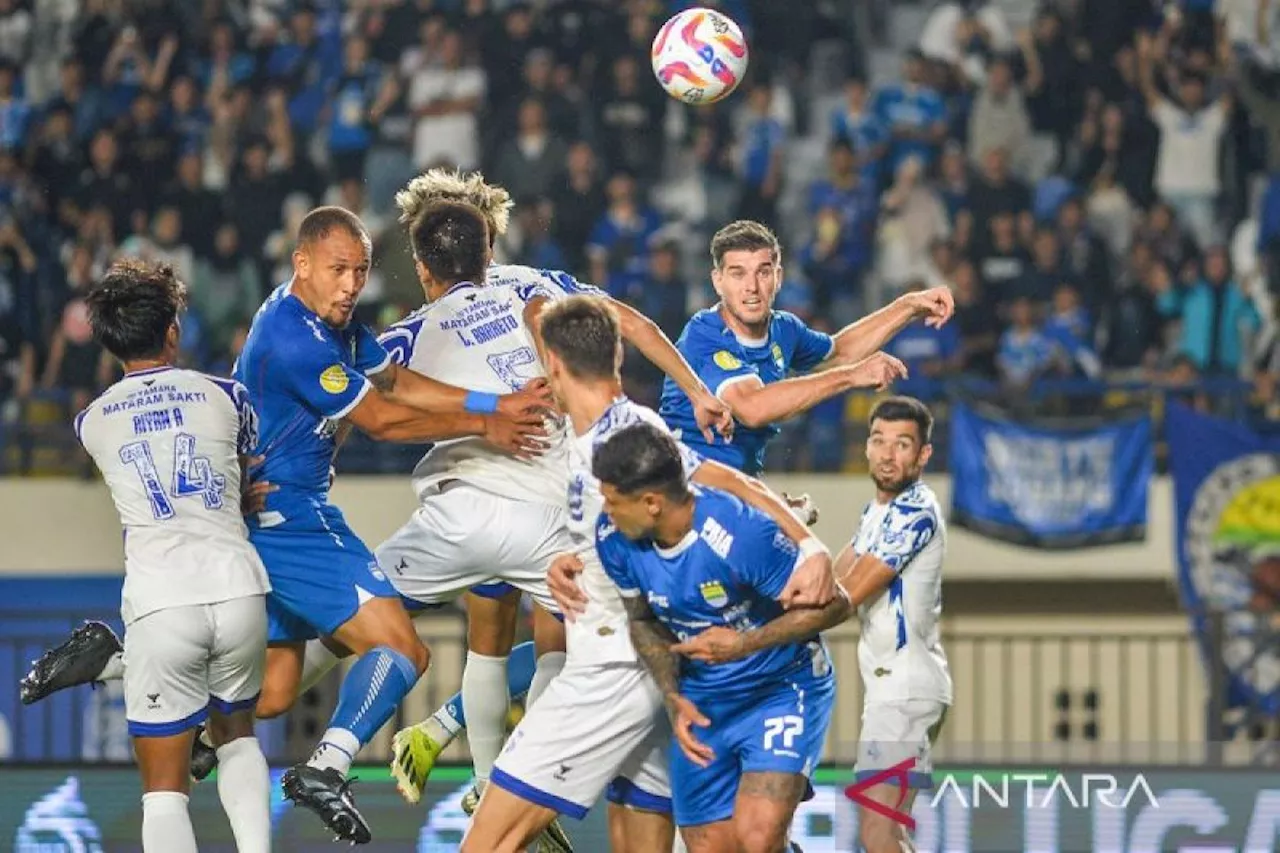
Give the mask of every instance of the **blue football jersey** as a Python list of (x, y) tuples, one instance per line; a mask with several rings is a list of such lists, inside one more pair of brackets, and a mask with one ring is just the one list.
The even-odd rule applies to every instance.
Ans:
[[(617, 531), (607, 514), (601, 513), (597, 525), (597, 549), (604, 567), (625, 598), (644, 595), (656, 617), (683, 641), (715, 625), (742, 631), (757, 629), (785, 612), (777, 600), (799, 561), (798, 547), (768, 516), (727, 493), (696, 485), (693, 528), (674, 548), (664, 549), (649, 540), (631, 541)], [(819, 642), (776, 646), (731, 663), (713, 665), (686, 660), (682, 669), (681, 691), (691, 696), (714, 695), (772, 688), (783, 678), (819, 667), (824, 675), (829, 663)]]
[[(698, 312), (690, 319), (677, 343), (677, 347), (693, 369), (713, 393), (719, 396), (727, 385), (754, 377), (767, 384), (787, 378), (792, 373), (812, 370), (832, 353), (835, 342), (830, 335), (812, 330), (792, 313), (774, 310), (767, 335), (763, 341), (742, 341), (727, 327), (717, 307)], [(708, 445), (698, 429), (688, 396), (668, 377), (664, 382), (659, 413), (678, 436), (701, 455), (751, 474), (759, 473), (763, 468), (766, 443), (780, 431), (774, 424), (754, 429), (736, 425), (732, 441), (726, 445), (719, 436), (714, 444)]]
[(368, 328), (358, 324), (334, 330), (292, 294), (288, 283), (277, 288), (257, 312), (242, 352), (234, 368), (234, 376), (247, 390), (259, 417), (259, 442), (255, 452), (266, 459), (252, 474), (254, 481), (264, 479), (279, 486), (279, 491), (268, 497), (267, 510), (289, 518), (292, 510), (328, 499), (329, 471), (335, 447), (334, 437), (339, 421), (357, 406), (372, 385), (366, 377), (390, 366), (390, 356)]

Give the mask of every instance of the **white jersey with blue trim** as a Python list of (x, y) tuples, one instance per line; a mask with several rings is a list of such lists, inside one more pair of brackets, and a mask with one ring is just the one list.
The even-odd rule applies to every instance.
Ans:
[(942, 610), (942, 570), (946, 547), (946, 530), (941, 508), (933, 490), (919, 480), (886, 503), (870, 502), (864, 510), (852, 548), (858, 557), (869, 554), (885, 563), (898, 574), (886, 590), (858, 607), (861, 626), (859, 661), (868, 702), (926, 699), (952, 703), (952, 683), (947, 659), (942, 647), (939, 624)]
[(75, 419), (76, 433), (102, 474), (117, 508), (125, 535), (125, 578), (122, 595), (122, 617), (127, 624), (160, 609), (213, 603), (263, 594), (271, 590), (263, 563), (247, 537), (247, 529), (241, 513), (241, 455), (250, 455), (258, 442), (257, 419), (244, 387), (236, 382), (174, 367), (130, 373), (101, 395)]
[[(535, 297), (557, 298), (557, 294), (533, 282), (482, 286), (462, 281), (436, 300), (388, 328), (378, 339), (396, 364), (441, 382), (479, 392), (507, 394), (546, 374), (537, 355), (534, 337), (524, 322), (524, 308)], [(567, 428), (563, 418), (547, 420), (551, 442), (546, 452), (532, 460), (519, 460), (475, 436), (436, 443), (416, 466), (412, 475), (413, 487), (420, 500), (433, 493), (444, 480), (460, 480), (505, 498), (561, 506), (567, 489)]]
[[(657, 412), (620, 396), (586, 432), (575, 437), (571, 442), (568, 498), (569, 532), (576, 552), (585, 566), (577, 582), (587, 598), (586, 610), (566, 625), (567, 661), (587, 665), (639, 662), (630, 640), (627, 612), (619, 589), (606, 572), (596, 550), (596, 525), (604, 506), (599, 482), (592, 473), (592, 459), (595, 448), (621, 429), (637, 423), (649, 423), (669, 434), (669, 429)], [(692, 475), (702, 463), (701, 457), (677, 441), (687, 477)]]

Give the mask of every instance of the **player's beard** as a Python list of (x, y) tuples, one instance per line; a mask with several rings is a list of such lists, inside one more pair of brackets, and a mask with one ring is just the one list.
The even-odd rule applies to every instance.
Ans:
[(919, 479), (919, 471), (913, 468), (905, 469), (901, 476), (895, 477), (883, 477), (872, 471), (871, 477), (878, 490), (887, 494), (897, 495), (903, 492)]

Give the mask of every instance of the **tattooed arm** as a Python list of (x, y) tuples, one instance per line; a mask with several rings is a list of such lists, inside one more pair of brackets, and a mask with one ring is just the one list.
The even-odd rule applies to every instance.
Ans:
[(686, 756), (696, 765), (706, 767), (714, 758), (714, 751), (696, 738), (693, 732), (693, 726), (708, 727), (710, 722), (689, 699), (679, 693), (680, 657), (671, 650), (677, 638), (657, 620), (643, 595), (623, 596), (629, 619), (629, 631), (634, 647), (662, 691), (664, 705), (669, 715), (677, 742)]
[(629, 620), (629, 632), (636, 651), (657, 683), (670, 710), (670, 697), (679, 695), (679, 656), (671, 650), (677, 639), (667, 627), (658, 621), (643, 595), (623, 597)]
[(852, 610), (845, 594), (839, 594), (830, 602), (821, 608), (793, 608), (757, 629), (743, 632), (720, 626), (709, 628), (691, 639), (672, 647), (671, 651), (694, 660), (712, 664), (733, 661), (770, 647), (805, 641), (846, 620)]

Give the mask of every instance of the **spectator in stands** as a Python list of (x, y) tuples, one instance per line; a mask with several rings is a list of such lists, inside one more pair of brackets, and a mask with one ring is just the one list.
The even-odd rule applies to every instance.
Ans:
[(1161, 49), (1147, 35), (1140, 34), (1137, 41), (1140, 66), (1140, 80), (1151, 118), (1160, 130), (1160, 143), (1155, 183), (1156, 190), (1176, 211), (1202, 250), (1221, 238), (1216, 221), (1215, 206), (1221, 187), (1218, 163), (1221, 142), (1231, 110), (1230, 97), (1224, 95), (1211, 102), (1206, 99), (1206, 81), (1199, 73), (1186, 73), (1180, 77), (1177, 104), (1163, 97), (1156, 86), (1153, 65), (1153, 53)]
[(1106, 244), (1093, 230), (1086, 221), (1082, 202), (1079, 196), (1073, 195), (1064, 200), (1058, 210), (1056, 218), (1056, 233), (1062, 256), (1062, 268), (1078, 285), (1086, 307), (1096, 312), (1109, 295), (1109, 285), (1112, 281), (1111, 262)]
[(957, 264), (951, 275), (951, 279), (956, 308), (953, 321), (959, 334), (960, 342), (958, 357), (959, 369), (967, 373), (988, 378), (996, 376), (995, 355), (999, 341), (1000, 330), (993, 304), (984, 297), (978, 275), (972, 263), (965, 260)]
[(983, 79), (987, 59), (991, 54), (1006, 51), (1013, 46), (1012, 33), (998, 4), (984, 0), (963, 0), (963, 2), (943, 2), (929, 15), (920, 38), (920, 49), (929, 59), (945, 64), (958, 79), (976, 83)]
[(1019, 298), (1010, 303), (1010, 326), (1001, 336), (996, 359), (1001, 381), (1014, 389), (1024, 389), (1059, 364), (1059, 355), (1053, 342), (1044, 334), (1035, 318), (1035, 309), (1031, 301), (1025, 298)]
[[(1018, 239), (1016, 221), (1011, 212), (1000, 212), (989, 221), (989, 235), (983, 242), (985, 248), (978, 256), (978, 270), (983, 290), (1002, 313), (1013, 298), (1021, 296), (1035, 303), (1034, 295), (1022, 292), (1031, 269), (1030, 259)], [(1047, 298), (1047, 292), (1039, 300)]]
[(1045, 336), (1058, 346), (1065, 371), (1078, 377), (1097, 379), (1101, 377), (1102, 366), (1094, 345), (1092, 322), (1076, 288), (1068, 283), (1058, 285), (1053, 294), (1052, 309), (1043, 327)]
[(1224, 248), (1215, 245), (1205, 253), (1203, 276), (1182, 294), (1171, 288), (1160, 293), (1159, 302), (1162, 312), (1181, 319), (1180, 354), (1187, 356), (1203, 373), (1234, 375), (1238, 373), (1245, 356), (1248, 337), (1258, 331), (1260, 319), (1252, 303), (1232, 278), (1229, 258)]
[[(1074, 285), (1074, 281), (1063, 267), (1059, 243), (1055, 231), (1049, 227), (1041, 227), (1036, 231), (1031, 244), (1030, 263), (1019, 277), (1008, 282), (1002, 295), (1003, 300), (1020, 297), (1025, 297), (1040, 306), (1046, 306), (1054, 297), (1055, 292), (1064, 285)], [(1072, 291), (1078, 298), (1078, 292), (1073, 287)]]
[(238, 329), (248, 324), (261, 302), (265, 291), (259, 267), (241, 252), (238, 229), (227, 221), (216, 229), (212, 256), (197, 261), (194, 273), (188, 281), (191, 310), (200, 316), (209, 346), (214, 353), (221, 354), (229, 352)]
[(498, 181), (509, 190), (518, 204), (529, 203), (536, 199), (548, 196), (563, 182), (568, 150), (564, 141), (552, 132), (548, 126), (545, 106), (540, 100), (531, 97), (522, 101), (518, 110), (515, 136), (503, 144), (497, 157), (494, 173)]
[(416, 119), (413, 148), (413, 163), (417, 169), (426, 169), (444, 160), (466, 171), (479, 165), (480, 154), (477, 115), (487, 88), (487, 79), (484, 69), (466, 62), (462, 37), (457, 31), (447, 30), (440, 38), (439, 56), (430, 62), (426, 60), (413, 72), (408, 84), (408, 104)]
[(519, 232), (519, 248), (515, 257), (517, 263), (541, 269), (567, 269), (567, 259), (562, 249), (552, 236), (551, 229), (554, 214), (552, 204), (543, 198), (516, 209), (515, 226), (514, 230)]
[[(920, 380), (931, 380), (958, 369), (962, 359), (960, 332), (956, 324), (949, 323), (940, 328), (929, 327), (921, 320), (906, 327), (885, 348), (887, 352), (901, 360), (908, 368), (909, 379), (902, 383), (901, 393), (913, 394), (909, 386), (928, 387), (928, 383)], [(918, 292), (925, 290), (925, 283), (917, 280), (907, 284), (906, 292)]]
[(833, 300), (853, 301), (862, 298), (862, 279), (871, 264), (878, 203), (874, 185), (868, 185), (859, 172), (853, 147), (841, 137), (831, 144), (828, 157), (829, 169), (827, 179), (813, 183), (810, 189), (808, 211), (815, 221), (815, 235), (801, 257), (805, 273), (815, 287), (819, 311), (824, 312)]
[(596, 109), (594, 121), (599, 133), (601, 152), (609, 168), (628, 170), (647, 189), (658, 176), (661, 167), (662, 115), (665, 108), (660, 89), (649, 85), (650, 80), (642, 76), (639, 58), (630, 54), (624, 54), (612, 60), (610, 83), (599, 100), (595, 101)]
[(605, 282), (611, 272), (639, 273), (645, 268), (649, 243), (661, 226), (661, 220), (657, 213), (638, 199), (635, 179), (627, 172), (618, 172), (610, 178), (606, 187), (608, 206), (604, 215), (592, 230), (587, 246), (587, 254), (591, 262), (593, 281)]
[(1120, 377), (1146, 377), (1159, 363), (1164, 341), (1163, 328), (1165, 321), (1155, 305), (1158, 295), (1173, 288), (1173, 278), (1168, 266), (1162, 261), (1149, 262), (1142, 275), (1124, 278), (1106, 303), (1100, 333), (1102, 344), (1101, 354), (1105, 365)]
[[(44, 389), (62, 389), (69, 393), (68, 414), (81, 411), (109, 381), (113, 365), (109, 355), (93, 341), (88, 319), (88, 309), (84, 297), (93, 282), (91, 253), (81, 245), (73, 253), (67, 279), (72, 292), (60, 311), (60, 318), (49, 344), (42, 382)], [(0, 226), (0, 245), (7, 245), (16, 238), (14, 226), (10, 223)]]
[(872, 292), (868, 308), (876, 308), (893, 298), (911, 281), (928, 262), (930, 249), (934, 242), (947, 237), (949, 228), (945, 207), (935, 191), (924, 180), (922, 163), (918, 158), (910, 157), (900, 162), (894, 183), (882, 196), (880, 224), (877, 236), (877, 283), (889, 292)]
[(896, 175), (904, 159), (915, 156), (926, 167), (931, 165), (947, 132), (946, 107), (939, 93), (925, 82), (926, 71), (924, 55), (913, 49), (903, 59), (903, 82), (886, 86), (876, 93), (873, 108), (874, 115), (888, 131), (890, 140), (888, 167), (889, 175)]
[(595, 226), (606, 210), (606, 197), (596, 155), (590, 144), (579, 140), (570, 147), (567, 157), (567, 170), (564, 180), (554, 189), (552, 197), (554, 216), (552, 226), (556, 241), (565, 252), (569, 269), (580, 272), (586, 272), (586, 255), (584, 249)]
[(330, 164), (333, 178), (337, 181), (364, 178), (366, 157), (373, 143), (373, 127), (386, 107), (385, 99), (391, 94), (384, 86), (381, 66), (369, 56), (369, 44), (361, 37), (350, 37), (345, 41), (342, 73), (331, 82), (328, 98), (328, 141)]
[(866, 80), (856, 74), (845, 82), (844, 90), (845, 100), (831, 115), (831, 133), (833, 140), (842, 140), (850, 146), (862, 165), (864, 176), (874, 185), (878, 184), (880, 163), (887, 150), (889, 137), (887, 129), (872, 109)]
[[(981, 229), (982, 223), (989, 223), (1000, 214), (1006, 213), (1015, 217), (1015, 225), (1020, 225), (1019, 220), (1025, 215), (1029, 226), (1031, 199), (1030, 192), (1027, 186), (1010, 173), (1008, 152), (1001, 148), (991, 148), (984, 155), (979, 179), (971, 186), (969, 194), (970, 209), (977, 227)], [(983, 233), (980, 229), (974, 236), (980, 239), (977, 247), (980, 251)]]
[(1029, 115), (1021, 93), (1016, 86), (1010, 59), (997, 55), (989, 64), (985, 80), (978, 90), (969, 114), (968, 135), (968, 154), (975, 164), (982, 164), (988, 152), (997, 149), (1003, 149), (1014, 170), (1020, 172), (1026, 168), (1031, 140), (1031, 125)]
[(771, 115), (773, 92), (769, 83), (758, 82), (750, 89), (747, 111), (740, 134), (741, 146), (739, 170), (742, 186), (737, 218), (754, 220), (776, 229), (777, 205), (783, 189), (783, 164), (786, 151), (786, 131), (781, 123)]
[(16, 91), (16, 68), (6, 61), (0, 61), (0, 147), (11, 150), (19, 147), (24, 139), (32, 117), (30, 106), (24, 97)]

